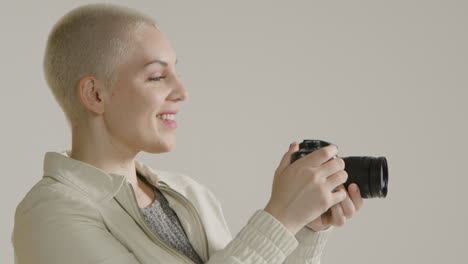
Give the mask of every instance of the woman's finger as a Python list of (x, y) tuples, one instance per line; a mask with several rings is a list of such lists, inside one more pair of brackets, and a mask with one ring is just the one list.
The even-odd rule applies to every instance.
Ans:
[(343, 213), (346, 218), (346, 219), (350, 219), (355, 213), (355, 206), (348, 193), (346, 197), (340, 204), (342, 208)]
[(344, 170), (345, 166), (345, 163), (343, 159), (341, 158), (334, 158), (320, 165), (320, 169), (319, 171), (323, 177), (327, 177), (332, 175), (342, 170)]
[(331, 225), (332, 223), (332, 218), (331, 209), (330, 207), (327, 211), (320, 216), (320, 220), (322, 225)]
[(340, 226), (344, 225), (346, 219), (343, 213), (342, 207), (341, 207), (340, 203), (336, 204), (331, 207), (333, 225)]
[(362, 208), (363, 204), (363, 199), (360, 193), (360, 192), (359, 188), (357, 184), (353, 183), (354, 184), (349, 185), (348, 189), (349, 191), (349, 195), (354, 204), (355, 210), (355, 211), (359, 211)]
[(343, 187), (343, 189), (346, 193), (346, 189), (343, 186), (343, 185), (346, 181), (348, 177), (347, 171), (341, 170), (330, 176), (326, 179), (326, 187), (334, 192), (338, 191), (339, 189)]

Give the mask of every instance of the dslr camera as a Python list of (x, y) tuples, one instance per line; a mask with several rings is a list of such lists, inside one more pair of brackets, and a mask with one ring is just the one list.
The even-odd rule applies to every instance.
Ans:
[[(341, 157), (345, 163), (345, 170), (348, 174), (348, 178), (344, 185), (347, 191), (349, 185), (352, 183), (356, 183), (359, 187), (362, 198), (375, 198), (373, 197), (385, 198), (388, 191), (388, 172), (387, 161), (385, 157), (355, 156), (350, 156), (348, 157)], [(323, 147), (330, 145), (330, 143), (322, 140), (303, 140), (299, 145), (299, 151), (292, 154), (291, 163), (308, 154)]]

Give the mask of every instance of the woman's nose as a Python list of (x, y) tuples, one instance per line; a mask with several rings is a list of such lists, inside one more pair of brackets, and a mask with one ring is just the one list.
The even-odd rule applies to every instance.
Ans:
[(178, 76), (176, 76), (174, 86), (174, 93), (177, 99), (177, 101), (183, 101), (187, 99), (188, 97), (188, 92), (185, 86), (182, 82)]

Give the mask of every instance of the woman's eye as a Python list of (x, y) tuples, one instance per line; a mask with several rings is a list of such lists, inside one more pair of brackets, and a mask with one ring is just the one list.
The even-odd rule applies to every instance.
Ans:
[(148, 79), (151, 81), (160, 81), (162, 79), (166, 78), (166, 76), (162, 76), (158, 77), (154, 77)]

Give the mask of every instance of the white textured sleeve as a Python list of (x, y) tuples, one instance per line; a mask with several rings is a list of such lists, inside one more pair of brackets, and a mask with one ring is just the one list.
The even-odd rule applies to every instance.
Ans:
[(320, 264), (320, 260), (325, 246), (329, 236), (333, 229), (333, 225), (331, 227), (325, 230), (317, 232), (307, 227), (304, 227), (296, 233), (296, 237), (299, 243), (298, 247), (286, 258), (284, 264)]
[(206, 264), (219, 264), (223, 263), (238, 264), (279, 264), (283, 263), (287, 256), (295, 250), (299, 243), (295, 236), (280, 222), (270, 214), (262, 209), (258, 209), (251, 217), (248, 222), (231, 241), (227, 244), (225, 248), (212, 255)]

